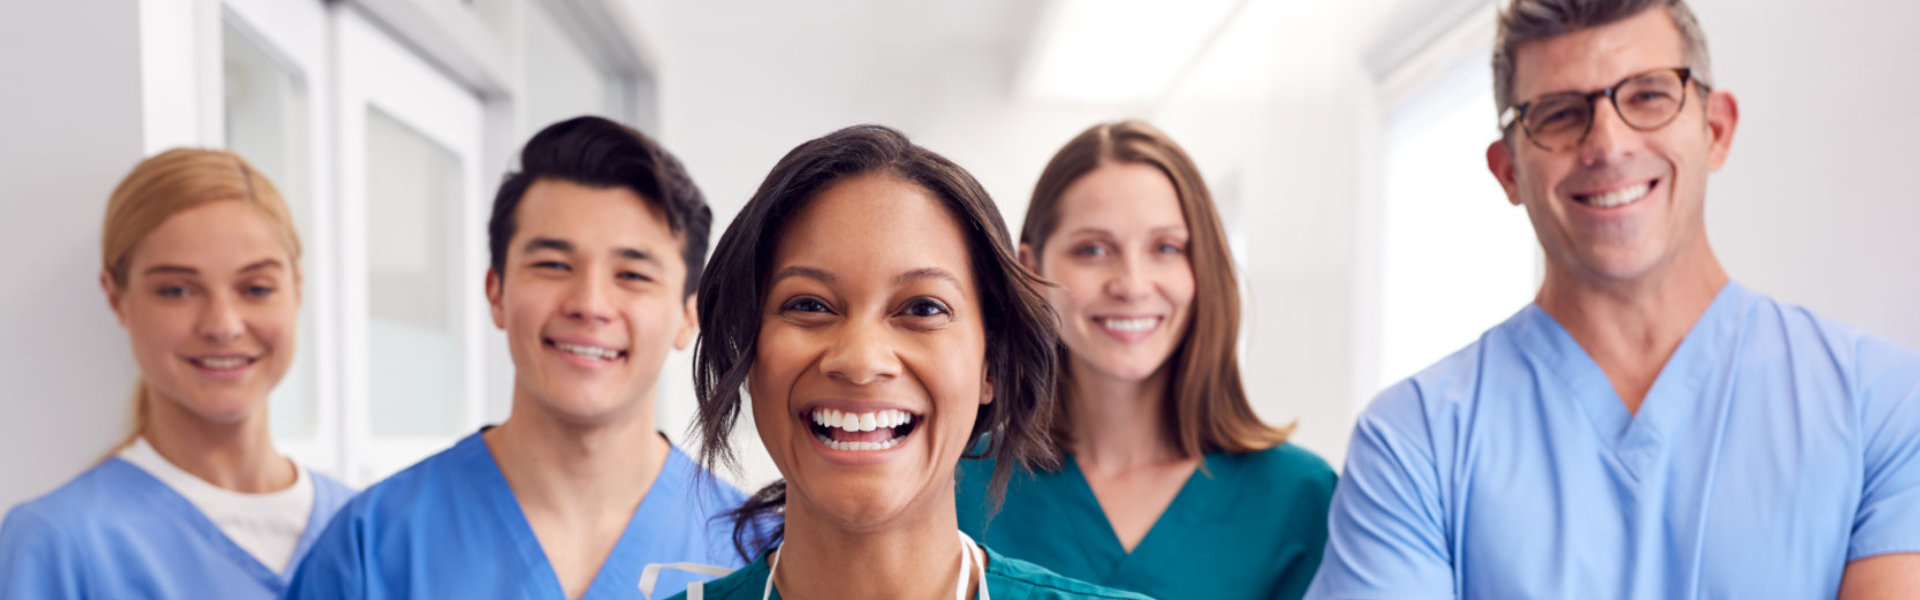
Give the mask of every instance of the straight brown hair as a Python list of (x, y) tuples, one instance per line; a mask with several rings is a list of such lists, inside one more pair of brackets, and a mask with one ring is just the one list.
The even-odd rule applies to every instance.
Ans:
[[(1189, 232), (1188, 255), (1196, 284), (1190, 324), (1170, 359), (1169, 399), (1164, 406), (1169, 437), (1187, 457), (1213, 452), (1248, 453), (1267, 449), (1285, 442), (1295, 426), (1271, 426), (1261, 420), (1248, 402), (1238, 367), (1237, 350), (1240, 309), (1237, 278), (1222, 223), (1199, 170), (1184, 150), (1161, 131), (1138, 119), (1099, 124), (1077, 135), (1053, 156), (1038, 180), (1022, 226), (1021, 241), (1037, 259), (1061, 220), (1060, 207), (1062, 195), (1075, 181), (1104, 166), (1123, 163), (1151, 165), (1167, 176), (1175, 188)], [(1066, 345), (1057, 343), (1060, 402), (1056, 403), (1052, 432), (1057, 444), (1068, 442), (1069, 404), (1063, 400), (1070, 384)]]

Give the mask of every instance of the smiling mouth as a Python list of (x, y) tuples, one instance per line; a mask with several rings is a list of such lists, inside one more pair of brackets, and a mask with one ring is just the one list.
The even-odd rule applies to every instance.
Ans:
[(830, 449), (844, 451), (881, 451), (896, 447), (918, 427), (925, 417), (905, 411), (890, 409), (867, 412), (842, 411), (828, 408), (814, 408), (806, 417), (809, 421), (811, 431), (815, 438)]
[(1582, 204), (1598, 208), (1613, 208), (1631, 204), (1650, 194), (1657, 186), (1660, 180), (1654, 179), (1638, 184), (1623, 187), (1596, 194), (1572, 194), (1573, 199)]
[(1159, 325), (1165, 317), (1152, 316), (1150, 317), (1131, 317), (1127, 318), (1109, 317), (1097, 317), (1093, 319), (1100, 327), (1119, 333), (1137, 333), (1151, 330)]
[(612, 362), (625, 358), (628, 354), (625, 350), (555, 341), (543, 338), (543, 343), (548, 347), (582, 358), (595, 361)]
[(221, 371), (234, 370), (248, 366), (258, 361), (258, 357), (238, 356), (221, 356), (219, 357), (194, 357), (186, 359), (192, 364), (203, 369)]

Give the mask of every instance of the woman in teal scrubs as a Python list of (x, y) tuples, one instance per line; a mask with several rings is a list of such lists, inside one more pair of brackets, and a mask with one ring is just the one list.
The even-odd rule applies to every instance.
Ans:
[(752, 564), (715, 581), (689, 586), (686, 598), (826, 598), (1137, 599), (1141, 596), (1079, 582), (983, 548), (959, 530), (954, 500), (956, 466), (967, 449), (981, 444), (999, 467), (981, 476), (1004, 483), (1012, 469), (1052, 460), (1044, 417), (1052, 412), (1055, 328), (1032, 273), (1020, 267), (1005, 226), (986, 191), (964, 170), (885, 127), (855, 126), (800, 145), (780, 161), (718, 242), (697, 296), (701, 335), (695, 357), (699, 431), (708, 465), (726, 461), (732, 427), (749, 396), (754, 426), (784, 479), (758, 492), (736, 512), (736, 544)]
[(1319, 456), (1285, 442), (1291, 428), (1263, 424), (1247, 401), (1236, 359), (1239, 307), (1236, 278), (1221, 222), (1197, 169), (1185, 152), (1164, 134), (1139, 120), (1097, 125), (1072, 140), (1054, 156), (1040, 177), (1023, 226), (1020, 256), (1024, 264), (1055, 285), (1043, 292), (1060, 316), (1059, 397), (1051, 434), (1067, 455), (1058, 469), (1014, 476), (997, 513), (988, 493), (998, 458), (963, 461), (957, 495), (962, 530), (998, 550), (1077, 579), (1163, 598), (1297, 598), (1304, 594), (1321, 558), (1335, 474)]

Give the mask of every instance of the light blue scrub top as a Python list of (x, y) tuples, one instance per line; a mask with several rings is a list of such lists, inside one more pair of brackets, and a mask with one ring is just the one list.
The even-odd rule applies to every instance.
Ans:
[(1920, 355), (1728, 283), (1668, 360), (1636, 415), (1628, 412), (1601, 370), (1558, 323), (1532, 304), (1475, 343), (1381, 394), (1359, 419), (1330, 514), (1330, 544), (1308, 598), (1833, 598), (1847, 562), (1886, 553), (1920, 552)]
[(179, 599), (272, 599), (283, 593), (293, 570), (337, 509), (352, 495), (351, 490), (331, 478), (309, 471), (315, 495), (307, 525), (285, 572), (275, 572), (225, 535), (209, 518), (184, 497), (140, 467), (112, 456), (50, 494), (12, 508), (0, 526), (0, 600), (108, 598)]
[[(286, 599), (475, 598), (566, 599), (558, 578), (481, 434), (477, 433), (366, 490), (340, 511), (295, 576)], [(744, 564), (732, 544), (732, 519), (719, 515), (738, 506), (745, 496), (695, 463), (675, 446), (658, 476), (582, 598), (639, 598), (638, 582), (643, 568), (650, 563), (691, 562), (729, 566)], [(684, 589), (689, 582), (706, 577), (671, 570), (663, 572), (658, 589)]]

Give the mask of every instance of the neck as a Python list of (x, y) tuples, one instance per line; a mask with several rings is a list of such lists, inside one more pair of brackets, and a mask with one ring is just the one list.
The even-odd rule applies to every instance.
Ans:
[(651, 397), (620, 413), (591, 423), (571, 422), (527, 397), (526, 391), (516, 388), (511, 417), (482, 435), (520, 505), (527, 510), (586, 520), (606, 515), (629, 517), (663, 468), (671, 446), (654, 428)]
[(1606, 280), (1578, 275), (1574, 270), (1549, 263), (1536, 303), (1559, 323), (1605, 372), (1628, 409), (1635, 412), (1660, 370), (1730, 278), (1705, 244), (1648, 275), (1631, 280)]
[(297, 480), (296, 467), (273, 447), (264, 398), (258, 405), (262, 407), (236, 422), (216, 422), (200, 417), (171, 400), (153, 395), (149, 399), (147, 424), (141, 433), (160, 456), (184, 471), (220, 488), (243, 493), (266, 493), (287, 489)]
[[(773, 579), (783, 598), (798, 600), (833, 598), (860, 599), (950, 599), (955, 581), (960, 575), (961, 552), (955, 507), (951, 501), (954, 487), (950, 484), (920, 505), (929, 507), (918, 514), (894, 519), (897, 524), (877, 531), (850, 531), (819, 518), (803, 504), (794, 502), (790, 491), (784, 540), (777, 551), (781, 563)], [(978, 581), (969, 581), (970, 598)]]
[(1069, 449), (1085, 470), (1123, 471), (1140, 466), (1166, 463), (1185, 459), (1184, 454), (1167, 433), (1165, 405), (1167, 401), (1170, 366), (1166, 364), (1143, 380), (1124, 380), (1110, 377), (1075, 359), (1070, 358), (1069, 381), (1067, 397), (1070, 419), (1067, 430), (1070, 435)]

